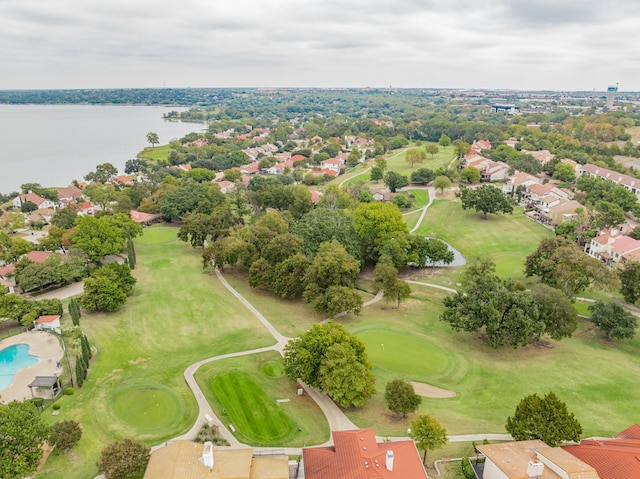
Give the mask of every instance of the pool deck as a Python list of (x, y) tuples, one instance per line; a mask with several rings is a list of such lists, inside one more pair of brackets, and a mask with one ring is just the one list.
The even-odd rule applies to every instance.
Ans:
[(15, 374), (13, 381), (8, 387), (0, 391), (0, 401), (7, 403), (14, 400), (20, 401), (26, 398), (31, 398), (31, 392), (28, 386), (36, 376), (46, 376), (59, 375), (61, 371), (56, 368), (56, 362), (63, 359), (63, 350), (59, 343), (58, 338), (54, 335), (46, 332), (33, 330), (29, 332), (23, 333), (0, 341), (0, 350), (15, 344), (26, 344), (30, 345), (29, 354), (37, 356), (41, 359), (38, 362), (26, 368), (22, 369)]

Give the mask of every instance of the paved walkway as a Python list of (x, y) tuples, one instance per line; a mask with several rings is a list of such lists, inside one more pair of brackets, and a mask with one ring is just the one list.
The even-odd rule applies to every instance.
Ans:
[(40, 295), (34, 296), (35, 299), (59, 299), (61, 300), (69, 298), (73, 296), (77, 296), (83, 294), (84, 290), (84, 284), (81, 280), (81, 282), (77, 282)]

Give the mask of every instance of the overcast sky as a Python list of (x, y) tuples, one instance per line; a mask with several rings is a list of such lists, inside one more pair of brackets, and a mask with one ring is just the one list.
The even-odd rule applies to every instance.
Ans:
[(640, 90), (640, 0), (191, 0), (0, 0), (0, 89), (156, 87), (309, 87), (387, 87), (484, 88), (576, 90), (603, 90), (619, 81), (621, 91)]

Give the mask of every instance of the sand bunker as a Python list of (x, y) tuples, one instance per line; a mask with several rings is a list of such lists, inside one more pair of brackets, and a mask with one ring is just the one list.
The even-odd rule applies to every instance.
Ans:
[(410, 382), (413, 386), (416, 394), (424, 397), (433, 398), (451, 398), (456, 397), (456, 393), (453, 391), (437, 387), (424, 383), (412, 381)]

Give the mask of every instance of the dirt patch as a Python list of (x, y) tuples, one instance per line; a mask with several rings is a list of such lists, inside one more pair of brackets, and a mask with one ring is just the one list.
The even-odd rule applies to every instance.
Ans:
[(456, 393), (453, 391), (441, 388), (424, 383), (412, 381), (410, 383), (414, 386), (415, 393), (421, 396), (431, 398), (451, 398), (456, 397)]

